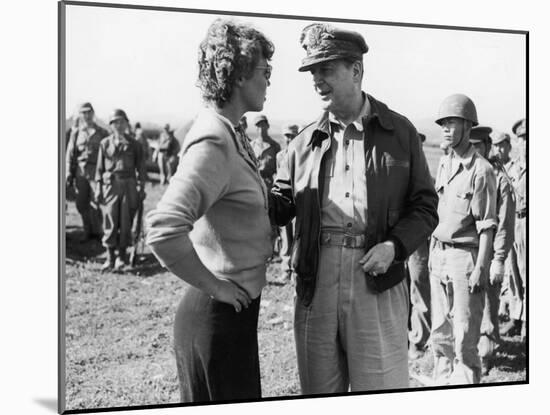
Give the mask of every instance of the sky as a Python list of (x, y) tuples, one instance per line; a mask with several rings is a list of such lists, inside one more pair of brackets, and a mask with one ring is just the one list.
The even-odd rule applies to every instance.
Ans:
[[(197, 49), (209, 25), (219, 15), (181, 12), (123, 9), (68, 5), (66, 17), (66, 111), (68, 117), (75, 113), (80, 102), (91, 101), (99, 117), (106, 118), (113, 108), (125, 108), (131, 121), (147, 121), (162, 124), (169, 122), (176, 127), (184, 124), (195, 115), (202, 104), (199, 91), (195, 84), (197, 76)], [(516, 120), (525, 116), (526, 98), (526, 64), (525, 35), (504, 33), (364, 24), (334, 23), (339, 27), (351, 29), (362, 33), (370, 49), (364, 57), (365, 72), (363, 89), (407, 117), (421, 129), (426, 128), (428, 137), (438, 128), (433, 123), (442, 100), (452, 93), (463, 93), (472, 98), (477, 107), (480, 123), (492, 126), (495, 131), (509, 131)], [(302, 28), (312, 21), (248, 16), (236, 18), (252, 24), (266, 34), (275, 44), (275, 53), (271, 63), (274, 68), (263, 113), (275, 122), (295, 122), (302, 124), (315, 120), (320, 112), (320, 102), (313, 89), (311, 75), (296, 71), (305, 54), (298, 41)]]

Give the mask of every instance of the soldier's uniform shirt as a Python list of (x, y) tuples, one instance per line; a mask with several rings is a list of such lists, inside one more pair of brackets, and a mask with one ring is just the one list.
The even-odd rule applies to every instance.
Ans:
[(451, 244), (457, 244), (475, 247), (479, 246), (479, 234), (484, 230), (496, 227), (496, 179), (491, 165), (470, 146), (466, 154), (460, 159), (452, 152), (441, 158), (439, 165), (435, 186), (440, 198), (438, 206), (439, 224), (432, 235), (440, 241)]
[(71, 173), (74, 177), (80, 175), (90, 180), (94, 179), (98, 153), (100, 143), (109, 133), (100, 126), (94, 124), (89, 127), (83, 125), (73, 131), (70, 137), (66, 155), (67, 173)]
[(466, 384), (479, 383), (481, 376), (481, 363), (477, 349), (479, 341), (484, 304), (484, 292), (470, 292), (469, 278), (475, 268), (479, 247), (479, 233), (497, 226), (496, 208), (496, 179), (491, 165), (470, 145), (464, 157), (459, 157), (453, 152), (441, 158), (436, 179), (436, 190), (440, 198), (438, 207), (439, 223), (433, 234), (432, 250), (429, 257), (432, 313), (432, 348), (434, 355), (434, 380), (442, 384)]
[(96, 180), (102, 184), (102, 196), (103, 202), (102, 207), (104, 219), (104, 230), (103, 245), (107, 247), (113, 247), (125, 248), (131, 244), (132, 237), (131, 232), (133, 218), (139, 205), (138, 186), (143, 186), (145, 182), (145, 165), (140, 144), (129, 135), (118, 138), (111, 134), (101, 142), (99, 150), (96, 174)]
[(273, 177), (276, 172), (276, 158), (277, 154), (281, 149), (279, 144), (269, 137), (264, 141), (261, 137), (251, 142), (251, 146), (258, 161), (258, 165), (259, 171), (269, 191), (273, 183)]
[(88, 235), (101, 235), (102, 231), (101, 216), (101, 212), (95, 203), (93, 203), (95, 186), (95, 173), (99, 148), (101, 140), (107, 136), (108, 132), (96, 124), (89, 127), (82, 125), (78, 128), (73, 128), (70, 136), (66, 154), (66, 173), (71, 175), (75, 181), (75, 194), (76, 192), (75, 204), (83, 222), (84, 233)]
[(360, 235), (365, 233), (367, 219), (367, 196), (366, 181), (365, 158), (362, 117), (369, 113), (369, 102), (366, 98), (358, 118), (346, 127), (333, 114), (329, 114), (330, 127), (332, 132), (330, 149), (327, 153), (325, 164), (323, 197), (321, 203), (321, 228), (326, 231), (332, 231), (345, 232)]

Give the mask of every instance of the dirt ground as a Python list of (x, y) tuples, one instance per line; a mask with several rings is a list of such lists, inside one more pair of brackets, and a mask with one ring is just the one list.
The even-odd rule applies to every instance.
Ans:
[[(175, 403), (179, 401), (176, 370), (172, 347), (173, 341), (173, 319), (177, 305), (185, 289), (185, 284), (162, 268), (147, 249), (139, 256), (137, 267), (126, 273), (100, 273), (99, 269), (104, 259), (104, 251), (99, 241), (80, 242), (81, 233), (80, 220), (73, 202), (68, 202), (66, 216), (65, 306), (66, 320), (66, 395), (67, 409), (83, 409)], [(259, 322), (259, 343), (263, 397), (296, 395), (300, 393), (293, 336), (293, 312), (294, 284), (279, 285), (272, 283), (279, 270), (277, 259), (269, 265), (267, 287), (263, 290)], [(524, 381), (526, 377), (526, 345), (517, 337), (504, 337), (495, 359), (496, 365), (482, 382), (492, 383)], [(419, 375), (430, 376), (433, 360), (429, 351), (418, 359), (410, 361), (411, 387), (422, 386), (413, 376)], [(145, 212), (153, 208), (165, 188), (153, 182), (148, 184)]]

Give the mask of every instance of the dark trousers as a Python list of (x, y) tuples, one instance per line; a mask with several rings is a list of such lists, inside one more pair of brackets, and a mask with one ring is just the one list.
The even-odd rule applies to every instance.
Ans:
[(233, 306), (214, 300), (199, 290), (189, 286), (176, 312), (174, 332), (175, 352), (182, 402), (196, 402), (257, 399), (261, 398), (261, 391), (257, 331), (260, 297), (252, 301), (248, 308), (237, 313)]

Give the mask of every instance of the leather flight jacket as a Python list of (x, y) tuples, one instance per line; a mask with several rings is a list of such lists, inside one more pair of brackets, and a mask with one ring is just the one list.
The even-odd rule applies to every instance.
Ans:
[[(368, 95), (371, 110), (369, 115), (363, 117), (367, 196), (367, 222), (365, 238), (365, 253), (376, 244), (389, 240), (393, 241), (396, 247), (395, 259), (386, 272), (375, 276), (365, 274), (368, 286), (377, 292), (382, 292), (400, 283), (406, 276), (404, 260), (429, 237), (438, 224), (437, 206), (438, 199), (416, 129), (407, 119), (391, 110), (383, 103)], [(314, 294), (319, 262), (321, 240), (321, 203), (324, 184), (323, 174), (326, 155), (331, 143), (328, 116), (326, 111), (317, 121), (309, 125), (289, 144), (286, 156), (283, 160), (270, 195), (270, 219), (279, 226), (284, 226), (296, 217), (295, 232), (292, 250), (292, 264), (297, 276), (297, 297), (306, 307), (310, 304)]]

